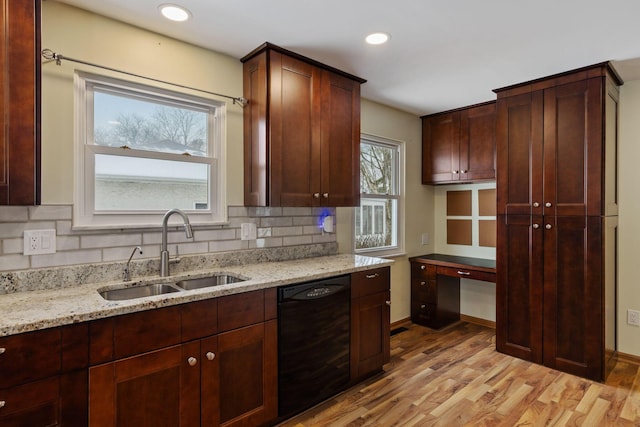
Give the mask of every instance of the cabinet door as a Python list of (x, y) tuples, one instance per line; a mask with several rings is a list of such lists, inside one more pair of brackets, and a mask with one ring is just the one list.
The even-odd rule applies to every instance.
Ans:
[(351, 317), (351, 380), (354, 381), (367, 375), (380, 371), (384, 363), (389, 362), (390, 352), (390, 311), (388, 303), (390, 299), (390, 293), (386, 291), (358, 298), (352, 300)]
[(498, 99), (497, 104), (496, 133), (497, 155), (497, 215), (528, 214), (542, 215), (542, 195), (543, 111), (543, 96), (542, 91), (539, 91)]
[(513, 216), (499, 216), (497, 221), (498, 235), (497, 245), (496, 320), (496, 347), (498, 351), (537, 363), (542, 363), (543, 266), (543, 229), (541, 216), (515, 215)]
[(314, 206), (359, 206), (360, 186), (359, 164), (360, 157), (360, 83), (323, 69), (322, 74), (321, 157), (321, 178), (320, 198), (314, 198)]
[(544, 242), (544, 364), (560, 370), (599, 381), (603, 379), (603, 365), (604, 355), (603, 330), (602, 243), (601, 218), (597, 217), (545, 217)]
[(459, 137), (460, 117), (460, 113), (450, 113), (429, 117), (423, 119), (422, 153), (423, 157), (422, 183), (426, 184), (455, 181), (459, 180)]
[(460, 179), (466, 181), (494, 180), (496, 176), (496, 143), (495, 139), (496, 115), (496, 106), (494, 102), (490, 104), (474, 107), (461, 111), (460, 128), (459, 159)]
[(321, 113), (321, 71), (312, 65), (276, 52), (270, 52), (270, 133), (270, 161), (261, 167), (270, 167), (270, 206), (313, 206), (315, 193), (320, 194), (320, 127), (317, 119)]
[(0, 34), (0, 84), (2, 95), (0, 106), (0, 128), (4, 130), (0, 138), (0, 205), (31, 205), (40, 203), (40, 171), (39, 104), (37, 100), (40, 83), (40, 45), (39, 41), (40, 1), (28, 1), (0, 0), (0, 20), (2, 27)]
[[(238, 329), (218, 335), (217, 350), (218, 387), (217, 402), (212, 402), (207, 399), (203, 399), (203, 405), (212, 405), (219, 408), (219, 423), (223, 426), (243, 426), (264, 424), (277, 418), (277, 320), (267, 322)], [(206, 368), (203, 372), (206, 384), (213, 374)]]
[(593, 78), (546, 89), (544, 93), (544, 194), (543, 198), (545, 215), (600, 215), (604, 213), (602, 198), (603, 166), (603, 119), (602, 78)]
[(200, 425), (200, 347), (199, 342), (192, 342), (89, 368), (89, 419), (91, 427), (122, 427), (163, 426), (170, 427), (183, 426), (188, 427)]

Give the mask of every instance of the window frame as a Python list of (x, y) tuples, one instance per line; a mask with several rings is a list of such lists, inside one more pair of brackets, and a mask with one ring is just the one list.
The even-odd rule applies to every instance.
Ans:
[[(209, 165), (208, 209), (182, 209), (188, 214), (192, 224), (220, 225), (228, 223), (226, 199), (226, 102), (192, 95), (186, 93), (90, 73), (75, 71), (74, 76), (75, 95), (74, 104), (75, 127), (74, 144), (74, 202), (73, 229), (149, 228), (159, 226), (166, 211), (172, 208), (157, 210), (118, 210), (100, 211), (95, 209), (95, 156), (102, 154), (203, 164)], [(209, 130), (207, 137), (207, 156), (185, 156), (180, 154), (105, 146), (93, 144), (94, 130), (93, 93), (96, 88), (136, 98), (150, 98), (156, 103), (196, 108), (207, 112), (207, 125)]]
[[(372, 194), (361, 192), (360, 197), (360, 205), (355, 207), (352, 218), (353, 227), (353, 231), (352, 235), (354, 252), (358, 254), (378, 256), (398, 256), (404, 254), (404, 222), (400, 219), (404, 217), (404, 204), (405, 182), (404, 174), (405, 154), (405, 142), (367, 134), (361, 134), (360, 144), (366, 143), (366, 144), (382, 146), (393, 149), (394, 155), (393, 163), (394, 167), (394, 181), (392, 185), (395, 189), (395, 194)], [(395, 200), (396, 206), (396, 217), (392, 219), (392, 226), (396, 235), (396, 244), (389, 246), (370, 248), (356, 248), (356, 227), (358, 210), (362, 208), (363, 202), (367, 200)], [(373, 213), (371, 221), (375, 221), (375, 210), (373, 205), (371, 211)], [(364, 218), (360, 218), (361, 226)], [(375, 228), (375, 223), (370, 224)]]

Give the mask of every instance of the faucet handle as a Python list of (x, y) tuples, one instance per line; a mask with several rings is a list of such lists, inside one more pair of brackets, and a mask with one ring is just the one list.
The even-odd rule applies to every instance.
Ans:
[(130, 256), (127, 262), (123, 272), (123, 281), (130, 281), (130, 263), (136, 251), (139, 251), (139, 254), (143, 254), (142, 248), (140, 246), (136, 246), (132, 251)]

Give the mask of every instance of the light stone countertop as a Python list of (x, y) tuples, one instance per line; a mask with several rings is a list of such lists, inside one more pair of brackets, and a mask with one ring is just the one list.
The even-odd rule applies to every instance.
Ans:
[[(309, 281), (392, 265), (392, 260), (348, 254), (335, 255), (276, 262), (269, 262), (223, 267), (178, 274), (162, 278), (158, 276), (135, 277), (129, 282), (118, 281), (83, 285), (58, 289), (20, 292), (0, 296), (0, 336), (10, 335), (139, 311), (250, 291)], [(136, 286), (148, 283), (174, 283), (182, 279), (205, 277), (217, 273), (236, 275), (247, 280), (242, 282), (123, 301), (108, 301), (102, 298), (98, 292), (106, 289)]]

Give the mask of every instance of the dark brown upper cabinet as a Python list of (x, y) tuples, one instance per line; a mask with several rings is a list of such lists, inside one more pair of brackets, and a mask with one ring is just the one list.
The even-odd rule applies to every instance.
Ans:
[(0, 205), (32, 205), (40, 203), (40, 127), (39, 123), (40, 105), (39, 101), (40, 87), (40, 0), (0, 0), (0, 20), (2, 27), (0, 33), (0, 87), (1, 103), (0, 122), (3, 132), (0, 138)]
[(489, 181), (496, 179), (496, 158), (495, 125), (496, 103), (490, 102), (422, 117), (422, 129), (423, 159), (422, 184), (432, 184)]
[(244, 111), (244, 202), (246, 206), (357, 206), (359, 202), (360, 85), (366, 81), (269, 43), (265, 43), (242, 59), (244, 96), (249, 102)]

